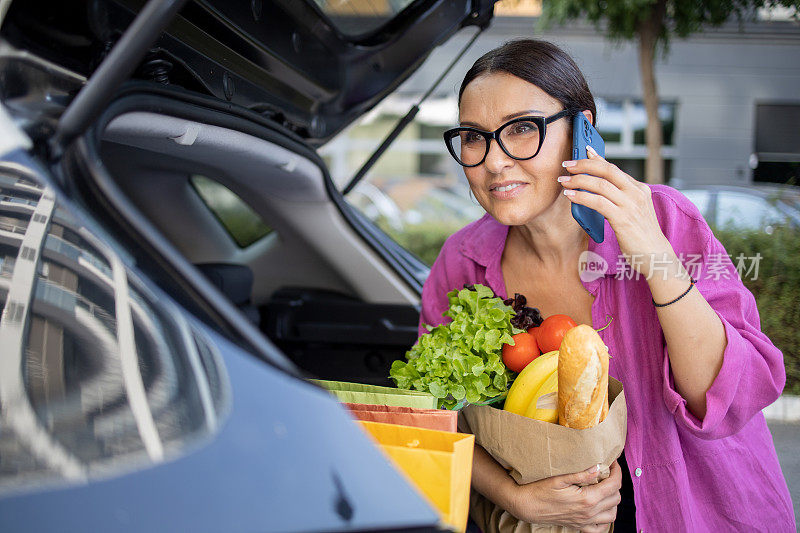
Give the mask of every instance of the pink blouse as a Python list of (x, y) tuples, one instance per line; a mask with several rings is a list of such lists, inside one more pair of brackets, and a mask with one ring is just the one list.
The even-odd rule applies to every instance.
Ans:
[[(680, 532), (715, 531), (796, 531), (793, 507), (770, 434), (761, 410), (779, 397), (786, 380), (782, 354), (760, 329), (760, 320), (753, 295), (742, 285), (733, 263), (695, 206), (674, 188), (651, 185), (656, 213), (662, 230), (692, 276), (698, 280), (696, 286), (722, 320), (727, 338), (722, 368), (706, 395), (707, 413), (703, 420), (696, 418), (674, 386), (664, 337), (645, 277), (636, 278), (623, 259), (614, 232), (606, 221), (605, 241), (599, 245), (590, 240), (589, 249), (605, 261), (608, 268), (594, 279), (582, 279), (583, 286), (595, 296), (591, 311), (594, 329), (601, 328), (610, 316), (614, 319), (600, 334), (612, 356), (609, 373), (623, 383), (628, 407), (628, 431), (625, 453), (634, 486), (637, 530)], [(444, 245), (423, 288), (420, 334), (426, 331), (421, 324), (440, 325), (448, 305), (446, 292), (475, 282), (489, 286), (499, 297), (507, 297), (500, 261), (509, 229), (487, 214), (451, 236)]]

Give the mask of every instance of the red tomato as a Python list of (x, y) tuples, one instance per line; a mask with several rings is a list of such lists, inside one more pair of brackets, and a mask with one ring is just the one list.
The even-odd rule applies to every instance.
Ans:
[(539, 327), (528, 330), (535, 335), (537, 343), (542, 353), (546, 353), (554, 350), (558, 350), (566, 332), (577, 325), (568, 315), (552, 315), (544, 320)]
[(533, 360), (541, 354), (534, 336), (527, 332), (522, 332), (513, 336), (515, 343), (513, 346), (508, 344), (503, 345), (502, 352), (502, 359), (505, 366), (515, 372), (519, 372)]

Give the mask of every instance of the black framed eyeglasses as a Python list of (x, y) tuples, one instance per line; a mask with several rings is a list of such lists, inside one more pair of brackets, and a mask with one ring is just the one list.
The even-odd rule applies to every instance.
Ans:
[(527, 160), (533, 158), (539, 153), (545, 137), (546, 125), (567, 116), (575, 115), (574, 111), (566, 109), (548, 117), (536, 116), (526, 116), (513, 119), (492, 132), (486, 131), (471, 127), (460, 127), (451, 129), (444, 132), (443, 137), (449, 152), (458, 163), (465, 167), (474, 167), (483, 163), (489, 151), (492, 138), (496, 141), (505, 154), (516, 160)]

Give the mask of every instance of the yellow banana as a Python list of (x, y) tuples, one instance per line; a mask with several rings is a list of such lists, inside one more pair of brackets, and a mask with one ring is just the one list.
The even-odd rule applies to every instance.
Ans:
[(542, 421), (554, 423), (558, 422), (557, 400), (558, 374), (556, 370), (547, 378), (535, 393), (525, 413), (526, 417)]
[(552, 373), (556, 371), (558, 362), (558, 351), (556, 350), (541, 355), (528, 364), (518, 375), (512, 384), (507, 395), (504, 406), (504, 410), (520, 415), (524, 415), (534, 395), (542, 384)]

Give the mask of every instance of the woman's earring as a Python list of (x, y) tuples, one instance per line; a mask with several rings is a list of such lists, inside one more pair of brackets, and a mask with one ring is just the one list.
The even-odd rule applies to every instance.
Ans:
[(473, 204), (478, 205), (480, 205), (479, 204), (473, 194), (471, 189), (472, 188), (468, 189), (468, 192), (470, 199), (471, 200)]

